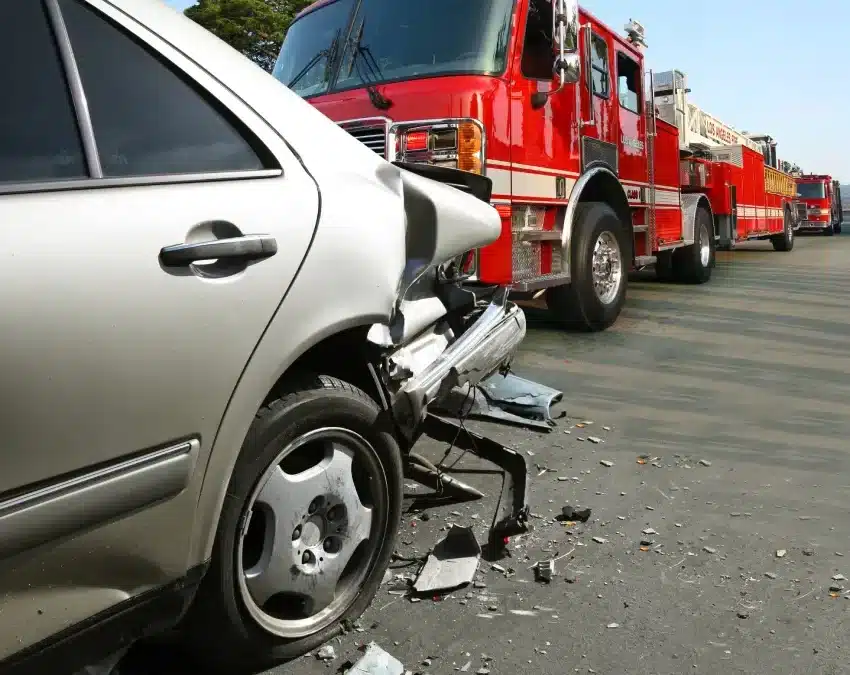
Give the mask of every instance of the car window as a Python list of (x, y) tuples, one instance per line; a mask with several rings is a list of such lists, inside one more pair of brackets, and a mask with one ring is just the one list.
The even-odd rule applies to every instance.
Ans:
[(87, 99), (104, 176), (111, 177), (259, 170), (264, 168), (261, 159), (243, 135), (197, 91), (161, 61), (114, 24), (75, 0), (60, 0), (61, 7)]
[(3, 0), (0, 4), (0, 72), (0, 89), (2, 96), (0, 107), (0, 183), (60, 180), (87, 177), (87, 168), (72, 103), (54, 38), (41, 2), (30, 0)]

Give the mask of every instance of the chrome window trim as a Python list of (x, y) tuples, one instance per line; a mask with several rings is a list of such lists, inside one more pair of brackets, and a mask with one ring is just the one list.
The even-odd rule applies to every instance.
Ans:
[(103, 173), (89, 109), (84, 89), (74, 55), (71, 42), (58, 0), (44, 0), (50, 23), (58, 48), (63, 70), (71, 97), (77, 124), (90, 177), (97, 179), (103, 177)]
[(265, 169), (256, 171), (241, 171), (206, 173), (152, 175), (108, 178), (83, 178), (70, 180), (0, 184), (0, 196), (4, 195), (97, 189), (198, 183), (273, 178), (283, 176), (283, 169)]

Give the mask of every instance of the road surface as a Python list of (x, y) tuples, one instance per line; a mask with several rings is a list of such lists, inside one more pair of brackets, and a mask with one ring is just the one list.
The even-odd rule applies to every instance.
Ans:
[[(630, 286), (627, 308), (616, 325), (603, 334), (575, 335), (551, 326), (541, 313), (529, 311), (529, 332), (515, 367), (518, 373), (562, 390), (567, 417), (549, 435), (482, 423), (476, 426), (526, 454), (534, 477), (532, 497), (535, 531), (513, 543), (513, 558), (499, 563), (515, 573), (502, 573), (481, 562), (478, 584), (441, 599), (413, 603), (383, 587), (357, 630), (332, 642), (338, 658), (325, 664), (312, 655), (270, 673), (293, 675), (328, 673), (357, 658), (356, 646), (374, 640), (416, 673), (476, 672), (484, 666), (494, 675), (538, 674), (843, 673), (850, 669), (850, 596), (845, 597), (850, 571), (850, 236), (799, 238), (792, 253), (777, 253), (764, 241), (719, 255), (712, 282), (702, 287), (663, 285), (646, 276)], [(473, 526), (483, 540), (494, 505), (491, 501), (429, 509), (427, 521), (413, 512), (404, 517), (398, 551), (407, 557), (426, 553), (449, 523)], [(586, 524), (569, 525), (553, 520), (565, 504), (590, 506), (593, 515)], [(536, 584), (529, 565), (555, 557), (557, 575), (551, 584)], [(188, 675), (192, 671), (159, 666), (156, 675)], [(495, 495), (499, 483), (486, 479), (477, 483)], [(441, 449), (431, 446), (426, 450), (437, 459)], [(416, 567), (393, 570), (395, 574), (412, 573)]]

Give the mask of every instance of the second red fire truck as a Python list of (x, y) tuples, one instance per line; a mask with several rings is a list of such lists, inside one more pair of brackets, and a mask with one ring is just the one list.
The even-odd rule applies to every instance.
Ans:
[(749, 139), (704, 114), (691, 114), (684, 77), (675, 71), (656, 79), (644, 71), (644, 30), (631, 21), (622, 37), (569, 0), (429, 0), (427, 5), (394, 0), (319, 0), (299, 15), (288, 32), (273, 74), (380, 155), (391, 161), (431, 163), (485, 174), (493, 181), (492, 201), (502, 217), (502, 237), (477, 253), (475, 274), (484, 283), (510, 285), (517, 294), (543, 295), (557, 319), (585, 330), (602, 330), (614, 323), (624, 303), (629, 271), (655, 264), (661, 275), (696, 284), (710, 280), (717, 245), (729, 247), (744, 239), (769, 237), (779, 251), (793, 248), (793, 227), (789, 209), (797, 191), (791, 178), (775, 168), (775, 147), (769, 138)]
[(835, 234), (840, 234), (843, 220), (840, 185), (838, 181), (833, 180), (831, 176), (827, 175), (804, 174), (796, 178), (798, 199), (805, 204), (805, 213), (804, 218), (800, 223), (800, 231), (807, 231), (820, 232), (828, 236)]

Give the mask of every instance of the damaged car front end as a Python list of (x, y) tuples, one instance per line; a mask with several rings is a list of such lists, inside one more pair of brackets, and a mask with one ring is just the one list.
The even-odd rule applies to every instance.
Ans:
[(407, 262), (390, 325), (375, 324), (367, 337), (379, 355), (372, 366), (400, 435), (408, 446), (405, 475), (430, 488), (475, 498), (482, 494), (452, 477), (411, 449), (422, 435), (473, 454), (503, 469), (503, 487), (488, 546), (498, 556), (510, 536), (528, 531), (527, 474), (524, 457), (499, 443), (471, 432), (461, 424), (437, 414), (446, 400), (465, 390), (473, 400), (479, 387), (489, 379), (507, 376), (511, 361), (526, 333), (526, 320), (523, 311), (509, 299), (508, 288), (477, 283), (471, 273), (476, 249), (497, 239), (502, 228), (498, 214), (489, 204), (491, 181), (486, 177), (443, 167), (397, 163), (401, 170), (407, 224)]

